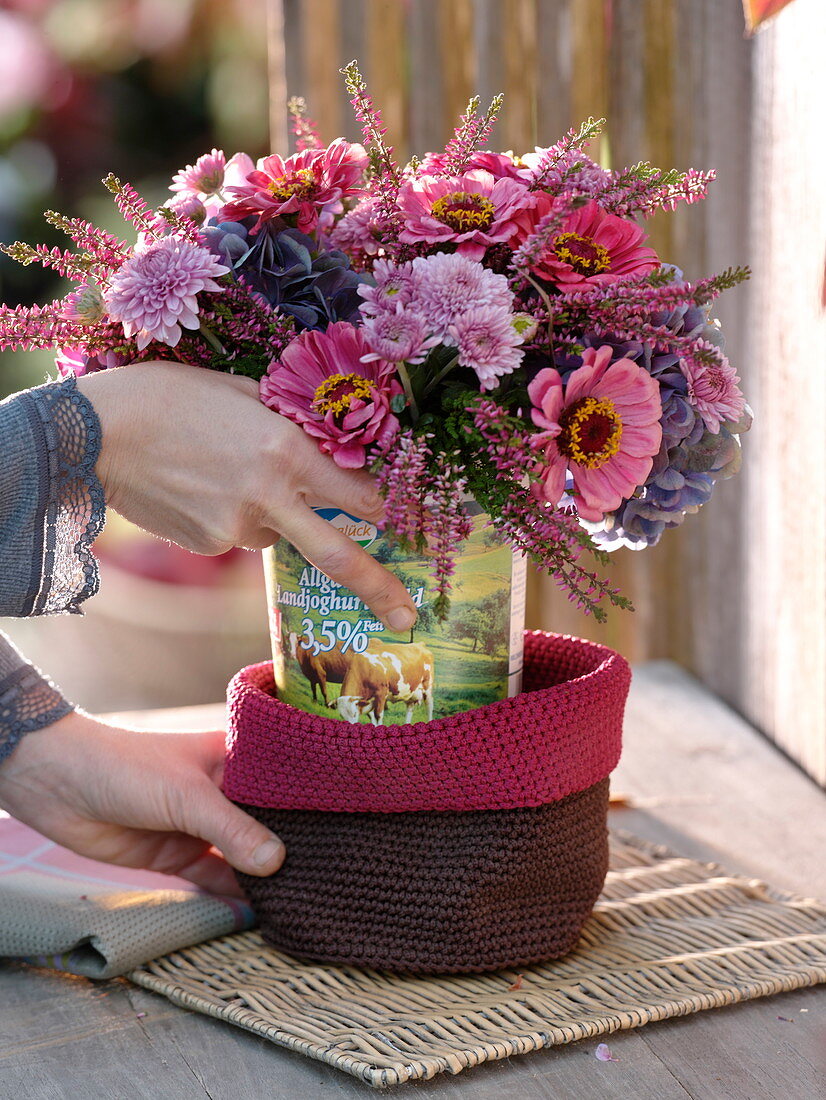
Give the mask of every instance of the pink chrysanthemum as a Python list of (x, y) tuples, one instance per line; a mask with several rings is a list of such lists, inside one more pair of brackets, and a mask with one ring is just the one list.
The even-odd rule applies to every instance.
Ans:
[(661, 402), (658, 382), (642, 367), (628, 358), (611, 362), (612, 348), (603, 345), (600, 349), (589, 348), (583, 353), (583, 364), (570, 375), (565, 384), (556, 368), (544, 368), (528, 386), (533, 421), (542, 431), (536, 438), (537, 445), (544, 445), (545, 471), (542, 488), (543, 496), (556, 506), (565, 491), (566, 470), (573, 477), (576, 510), (582, 519), (597, 523), (646, 481), (661, 443)]
[(182, 336), (182, 328), (199, 329), (197, 294), (203, 290), (217, 292), (222, 288), (213, 280), (229, 271), (205, 248), (175, 236), (168, 236), (135, 249), (134, 255), (122, 265), (113, 277), (104, 299), (109, 317), (114, 321), (121, 321), (126, 337), (136, 336), (138, 350), (142, 350), (153, 340), (175, 347)]
[(458, 315), (471, 309), (510, 310), (513, 305), (513, 294), (504, 275), (497, 274), (461, 253), (438, 253), (432, 256), (416, 258), (411, 264), (415, 279), (414, 308), (425, 315), (435, 333), (445, 333)]
[(174, 176), (170, 190), (191, 195), (199, 199), (211, 196), (220, 191), (224, 183), (226, 164), (225, 154), (221, 150), (213, 149), (210, 153), (202, 155), (194, 165), (188, 165)]
[[(640, 275), (650, 272), (660, 264), (655, 251), (644, 245), (646, 235), (643, 229), (631, 221), (606, 213), (592, 200), (571, 213), (561, 224), (533, 269), (536, 274), (564, 290), (584, 289), (595, 284), (607, 284), (615, 281), (619, 275)], [(553, 209), (553, 200), (543, 194), (537, 201), (535, 216), (537, 222)]]
[(404, 227), (398, 239), (409, 244), (436, 244), (446, 242), (456, 243), (458, 252), (474, 260), (480, 260), (488, 248), (499, 242), (506, 242), (526, 228), (535, 199), (524, 185), (508, 178), (497, 179), (486, 170), (474, 170), (457, 177), (422, 176), (404, 182), (399, 190), (398, 203), (404, 219)]
[(506, 309), (474, 308), (458, 315), (449, 328), (448, 340), (458, 348), (460, 365), (473, 369), (479, 379), (482, 393), (498, 387), (500, 377), (511, 373), (519, 367), (523, 354), (519, 346), (523, 341), (513, 325), (513, 315)]
[(334, 216), (343, 210), (342, 199), (363, 194), (363, 175), (369, 161), (363, 146), (338, 139), (325, 149), (306, 149), (285, 159), (276, 154), (263, 158), (241, 186), (227, 186), (226, 190), (236, 196), (219, 213), (222, 222), (257, 214), (258, 219), (252, 231), (256, 233), (262, 224), (277, 217), (294, 218), (296, 227), (304, 233), (312, 233), (319, 224), (324, 228), (331, 226)]
[(375, 262), (372, 272), (375, 283), (374, 287), (362, 282), (356, 290), (363, 300), (360, 309), (364, 316), (375, 315), (387, 309), (395, 311), (400, 307), (409, 305), (416, 294), (417, 281), (412, 264), (408, 262), (397, 264), (392, 261), (381, 259)]
[(730, 361), (713, 345), (706, 341), (698, 341), (698, 348), (707, 350), (714, 360), (709, 362), (692, 358), (681, 359), (679, 366), (688, 383), (687, 397), (689, 402), (696, 410), (710, 432), (717, 434), (720, 430), (721, 422), (736, 422), (742, 417), (745, 407), (745, 400), (738, 384), (740, 379)]
[(279, 361), (273, 361), (260, 384), (261, 401), (302, 426), (308, 434), (318, 439), (320, 449), (332, 456), (337, 465), (344, 468), (360, 468), (366, 464), (368, 445), (386, 446), (399, 430), (399, 422), (390, 410), (390, 400), (404, 391), (395, 376), (393, 364), (382, 360), (363, 362), (362, 358), (370, 352), (360, 329), (346, 322), (335, 322), (324, 331), (310, 330), (301, 333), (284, 351)]
[(207, 207), (197, 195), (187, 192), (181, 192), (168, 200), (164, 205), (176, 214), (187, 218), (197, 226), (202, 226), (207, 217)]
[(362, 363), (380, 359), (395, 362), (419, 363), (425, 359), (429, 350), (440, 342), (439, 337), (433, 336), (425, 318), (415, 311), (400, 308), (395, 310), (384, 310), (365, 319), (362, 331), (371, 351), (362, 357)]

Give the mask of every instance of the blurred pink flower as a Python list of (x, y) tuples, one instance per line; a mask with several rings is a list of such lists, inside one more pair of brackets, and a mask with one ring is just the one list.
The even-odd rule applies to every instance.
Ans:
[[(592, 200), (572, 212), (562, 223), (533, 269), (536, 274), (564, 290), (584, 289), (592, 285), (611, 283), (620, 275), (639, 275), (647, 273), (659, 266), (659, 260), (654, 250), (644, 245), (646, 235), (643, 229), (630, 220), (607, 213)], [(537, 222), (553, 209), (553, 200), (544, 195), (537, 203), (535, 214)]]
[(334, 216), (343, 210), (342, 199), (362, 194), (363, 175), (368, 163), (367, 154), (362, 146), (338, 139), (325, 149), (307, 149), (286, 159), (276, 154), (263, 158), (255, 169), (247, 174), (245, 183), (225, 188), (236, 197), (224, 207), (219, 216), (222, 221), (234, 220), (251, 215), (259, 216), (253, 232), (257, 231), (263, 223), (278, 217), (295, 217), (295, 226), (304, 233), (312, 233), (320, 222), (322, 229), (331, 226)]
[(213, 280), (229, 271), (207, 249), (176, 236), (168, 236), (140, 248), (117, 271), (104, 297), (107, 312), (113, 321), (121, 321), (126, 337), (136, 336), (138, 350), (143, 350), (153, 339), (174, 347), (181, 338), (182, 328), (199, 329), (197, 294), (203, 290), (218, 292), (222, 288)]
[(740, 379), (731, 363), (715, 346), (706, 341), (697, 341), (699, 348), (705, 348), (714, 359), (709, 362), (693, 358), (680, 360), (680, 368), (688, 383), (687, 400), (696, 410), (710, 432), (719, 434), (721, 422), (736, 422), (742, 417), (745, 407), (745, 399), (738, 385)]
[(211, 196), (220, 191), (224, 183), (226, 164), (225, 153), (214, 148), (211, 152), (198, 158), (195, 165), (188, 165), (174, 176), (170, 189), (174, 192), (185, 193), (200, 199)]
[[(510, 153), (497, 153), (489, 151), (477, 151), (472, 154), (468, 163), (467, 170), (483, 169), (493, 175), (495, 179), (506, 178), (521, 180), (525, 174), (521, 160)], [(429, 154), (425, 157), (419, 170), (420, 174), (439, 175), (444, 171), (446, 157), (444, 152)]]
[(455, 243), (458, 252), (474, 260), (480, 260), (491, 245), (511, 240), (530, 221), (529, 214), (536, 200), (524, 185), (508, 178), (497, 179), (489, 172), (480, 169), (470, 171), (459, 177), (422, 176), (404, 182), (399, 190), (398, 203), (404, 219), (404, 228), (400, 234), (400, 241), (413, 244)]
[(310, 330), (301, 333), (271, 365), (259, 384), (262, 402), (302, 426), (307, 433), (319, 440), (319, 448), (343, 468), (362, 468), (367, 460), (366, 447), (371, 444), (386, 446), (399, 430), (399, 422), (390, 410), (390, 400), (404, 391), (395, 376), (393, 364), (382, 360), (361, 361), (370, 351), (361, 330), (346, 322), (335, 322), (324, 331)]
[(0, 118), (10, 115), (16, 111), (39, 103), (50, 89), (56, 73), (56, 63), (43, 34), (32, 21), (8, 10), (0, 10), (0, 41), (2, 45), (2, 63), (0, 67)]
[(599, 522), (646, 481), (663, 438), (660, 423), (662, 409), (658, 382), (642, 367), (628, 358), (611, 362), (612, 348), (585, 349), (582, 366), (570, 374), (565, 384), (556, 368), (543, 368), (528, 386), (533, 422), (542, 430), (535, 442), (544, 446), (545, 470), (542, 487), (542, 496), (556, 506), (565, 491), (566, 471), (573, 477), (575, 503), (579, 517), (590, 522)]
[(89, 354), (81, 348), (64, 348), (56, 350), (55, 365), (61, 377), (65, 378), (71, 376), (78, 377), (106, 369), (124, 365), (129, 362), (129, 357), (113, 352)]

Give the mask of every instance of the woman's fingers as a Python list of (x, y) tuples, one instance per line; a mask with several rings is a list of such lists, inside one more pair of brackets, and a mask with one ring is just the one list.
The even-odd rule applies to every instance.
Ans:
[(402, 583), (355, 542), (319, 516), (306, 505), (297, 506), (292, 514), (279, 520), (282, 534), (314, 565), (326, 575), (352, 591), (393, 631), (402, 632), (410, 629), (414, 624), (417, 614), (412, 598)]

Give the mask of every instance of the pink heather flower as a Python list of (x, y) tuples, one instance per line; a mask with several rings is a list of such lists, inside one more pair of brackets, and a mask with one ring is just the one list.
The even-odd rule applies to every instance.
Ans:
[(468, 310), (456, 317), (448, 332), (448, 340), (458, 348), (460, 365), (474, 370), (479, 380), (482, 393), (498, 387), (500, 377), (511, 373), (519, 367), (523, 354), (519, 347), (523, 341), (513, 324), (513, 316), (509, 310), (480, 307)]
[(188, 165), (174, 176), (170, 188), (173, 192), (184, 193), (200, 199), (214, 195), (223, 187), (225, 178), (226, 160), (224, 152), (214, 148), (210, 153), (202, 155), (194, 165)]
[(413, 295), (414, 308), (425, 315), (435, 333), (445, 333), (459, 314), (471, 309), (510, 310), (513, 305), (513, 296), (505, 276), (495, 273), (461, 253), (440, 253), (430, 256), (416, 258), (412, 263), (412, 270), (415, 277), (415, 288)]
[(433, 336), (425, 318), (415, 311), (401, 308), (394, 310), (385, 310), (365, 319), (362, 329), (365, 339), (371, 350), (361, 358), (363, 363), (374, 360), (386, 360), (392, 362), (420, 363), (425, 359), (429, 350), (440, 342), (439, 336)]
[[(571, 213), (561, 224), (532, 270), (542, 278), (567, 291), (615, 282), (619, 275), (642, 275), (655, 269), (660, 264), (655, 251), (642, 243), (647, 238), (643, 229), (629, 220), (607, 213), (592, 200)], [(535, 212), (536, 223), (553, 210), (553, 199), (543, 194), (537, 201)]]
[(681, 359), (679, 365), (688, 383), (687, 400), (696, 410), (710, 432), (719, 434), (721, 422), (737, 422), (744, 413), (745, 399), (738, 385), (740, 380), (735, 369), (719, 349), (707, 341), (697, 341), (697, 347), (713, 353), (715, 361), (709, 362), (693, 358)]
[(320, 223), (322, 229), (331, 226), (335, 215), (343, 211), (342, 199), (363, 194), (363, 176), (369, 161), (363, 146), (338, 139), (325, 149), (306, 149), (285, 159), (277, 155), (268, 156), (259, 161), (256, 169), (248, 173), (244, 185), (226, 187), (226, 191), (236, 196), (218, 214), (222, 221), (239, 219), (253, 214), (259, 218), (252, 231), (257, 232), (264, 223), (278, 217), (295, 218), (295, 226), (304, 233), (312, 233)]
[(388, 309), (394, 312), (400, 307), (409, 305), (413, 299), (416, 289), (416, 279), (413, 266), (410, 262), (398, 264), (388, 260), (380, 259), (375, 262), (372, 272), (375, 282), (375, 287), (363, 283), (358, 286), (357, 291), (363, 299), (360, 309), (363, 315), (375, 315)]
[(93, 325), (102, 319), (105, 314), (103, 295), (98, 287), (93, 284), (84, 283), (64, 299), (61, 312), (65, 319), (83, 325)]
[(346, 322), (335, 322), (324, 331), (308, 330), (296, 337), (277, 360), (272, 362), (260, 384), (260, 397), (265, 404), (302, 426), (307, 433), (319, 440), (319, 448), (332, 456), (337, 465), (344, 468), (360, 468), (366, 464), (368, 445), (387, 446), (399, 429), (399, 422), (390, 410), (390, 400), (404, 391), (395, 376), (393, 364), (382, 360), (363, 362), (361, 358), (370, 352), (361, 330)]
[(115, 274), (103, 298), (110, 318), (121, 322), (126, 337), (137, 336), (137, 347), (140, 352), (154, 339), (173, 347), (177, 345), (182, 333), (182, 328), (199, 329), (197, 294), (203, 290), (218, 292), (222, 288), (213, 280), (231, 270), (219, 262), (207, 249), (181, 238), (170, 235), (148, 244), (142, 243)]
[(585, 349), (582, 366), (572, 372), (565, 384), (555, 368), (542, 369), (528, 387), (533, 422), (543, 430), (534, 441), (544, 447), (545, 471), (541, 493), (552, 504), (558, 504), (565, 490), (566, 470), (573, 478), (577, 514), (585, 521), (597, 523), (646, 481), (661, 443), (661, 401), (658, 383), (645, 369), (627, 358), (611, 362), (612, 349), (608, 346)]
[(404, 226), (398, 238), (403, 242), (413, 244), (434, 244), (449, 242), (456, 244), (458, 252), (474, 260), (480, 260), (488, 248), (496, 243), (508, 241), (520, 232), (525, 233), (535, 198), (525, 186), (509, 178), (496, 179), (491, 173), (483, 170), (472, 170), (458, 177), (423, 176), (403, 182), (399, 192), (398, 204), (404, 218)]

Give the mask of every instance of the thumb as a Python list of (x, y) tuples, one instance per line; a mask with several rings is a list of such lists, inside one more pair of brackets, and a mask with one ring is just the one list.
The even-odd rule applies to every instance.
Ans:
[(283, 863), (286, 853), (284, 843), (263, 825), (229, 801), (215, 786), (210, 783), (204, 786), (202, 798), (190, 800), (188, 808), (188, 819), (184, 827), (186, 831), (207, 841), (220, 850), (227, 862), (238, 871), (257, 876), (265, 876), (275, 873)]

